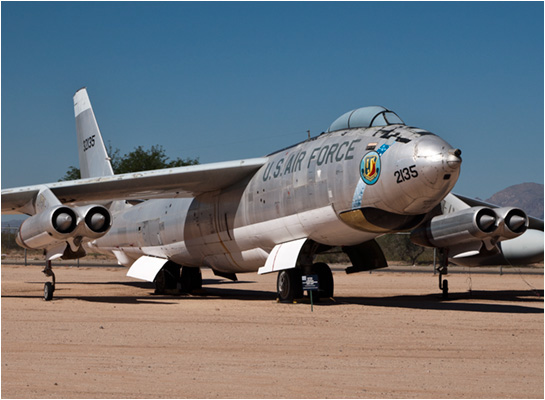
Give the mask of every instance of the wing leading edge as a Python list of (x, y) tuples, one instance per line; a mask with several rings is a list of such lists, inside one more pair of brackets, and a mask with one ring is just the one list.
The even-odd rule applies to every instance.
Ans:
[(34, 208), (34, 201), (41, 188), (48, 187), (62, 203), (99, 202), (118, 200), (144, 200), (156, 198), (173, 198), (194, 197), (202, 193), (223, 189), (245, 178), (253, 175), (267, 162), (268, 158), (249, 159), (190, 166), (85, 179), (6, 189), (1, 191), (1, 211), (5, 214), (33, 214)]

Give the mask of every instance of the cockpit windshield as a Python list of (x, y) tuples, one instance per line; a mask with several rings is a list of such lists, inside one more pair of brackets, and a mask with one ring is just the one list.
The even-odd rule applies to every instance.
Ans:
[(384, 112), (376, 115), (372, 122), (371, 126), (375, 127), (376, 126), (384, 126), (396, 124), (404, 124), (403, 122), (394, 112), (388, 111), (389, 112)]
[(398, 124), (404, 125), (404, 122), (392, 111), (380, 106), (371, 106), (357, 109), (346, 113), (333, 122), (329, 128), (328, 132), (331, 132), (344, 129), (359, 128), (365, 128)]

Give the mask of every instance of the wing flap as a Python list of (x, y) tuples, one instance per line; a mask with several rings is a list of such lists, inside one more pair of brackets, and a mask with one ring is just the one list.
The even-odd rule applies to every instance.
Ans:
[(156, 198), (174, 198), (193, 197), (202, 193), (223, 189), (255, 173), (268, 161), (266, 157), (233, 161), (205, 164), (183, 167), (92, 178), (16, 188), (2, 190), (2, 213), (28, 213), (28, 204), (33, 201), (41, 188), (46, 185), (62, 203), (95, 202), (101, 202), (115, 200), (144, 200)]

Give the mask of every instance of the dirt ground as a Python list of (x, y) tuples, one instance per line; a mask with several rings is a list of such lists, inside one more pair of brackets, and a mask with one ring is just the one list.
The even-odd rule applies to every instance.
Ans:
[(450, 301), (440, 300), (436, 277), (431, 273), (374, 272), (349, 275), (335, 269), (335, 298), (313, 306), (307, 301), (296, 304), (280, 304), (275, 301), (276, 275), (241, 275), (236, 283), (212, 276), (211, 271), (203, 270), (205, 289), (202, 294), (182, 297), (153, 295), (153, 286), (125, 277), (126, 269), (113, 267), (60, 267), (55, 269), (58, 284), (53, 302), (42, 301), (43, 279), (40, 266), (1, 265), (2, 398), (544, 398), (544, 350), (543, 275), (512, 274), (506, 275), (467, 273), (449, 275)]

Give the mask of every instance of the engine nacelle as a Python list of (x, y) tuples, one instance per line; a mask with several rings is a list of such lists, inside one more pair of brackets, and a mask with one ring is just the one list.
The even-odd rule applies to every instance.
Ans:
[(427, 247), (449, 248), (471, 242), (478, 242), (498, 235), (500, 230), (501, 218), (495, 213), (493, 209), (485, 207), (473, 207), (452, 213), (434, 217), (424, 225), (414, 230), (411, 234), (411, 240), (416, 244)]
[(25, 220), (20, 227), (16, 240), (19, 246), (30, 249), (38, 249), (45, 248), (56, 242), (63, 241), (73, 236), (78, 226), (78, 216), (72, 208), (64, 206), (55, 206), (44, 211)]
[(512, 239), (521, 235), (528, 229), (529, 224), (529, 220), (525, 212), (521, 209), (510, 207), (494, 208), (493, 210), (499, 218), (499, 228), (498, 233), (501, 240)]
[(102, 206), (98, 205), (88, 205), (90, 206), (76, 207), (75, 210), (80, 218), (78, 228), (76, 234), (77, 236), (81, 236), (86, 238), (95, 239), (102, 237), (110, 228), (112, 224), (112, 219), (109, 210)]
[(84, 238), (91, 239), (96, 239), (106, 235), (112, 224), (112, 218), (108, 209), (99, 205), (92, 205), (72, 208), (70, 207), (59, 205), (50, 208), (25, 220), (21, 226), (15, 241), (22, 247), (30, 249), (45, 249), (63, 242), (68, 242), (72, 247), (72, 251), (76, 252), (81, 243)]

